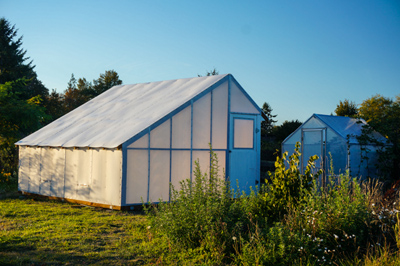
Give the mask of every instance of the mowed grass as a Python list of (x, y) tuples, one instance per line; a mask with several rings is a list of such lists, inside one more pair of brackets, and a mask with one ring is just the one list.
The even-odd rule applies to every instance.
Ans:
[(146, 219), (144, 214), (137, 212), (129, 212), (115, 211), (89, 207), (56, 201), (42, 200), (26, 197), (16, 196), (12, 198), (0, 199), (0, 265), (87, 265), (91, 264), (102, 265), (145, 265), (156, 261), (154, 246), (154, 240), (150, 240), (147, 230)]

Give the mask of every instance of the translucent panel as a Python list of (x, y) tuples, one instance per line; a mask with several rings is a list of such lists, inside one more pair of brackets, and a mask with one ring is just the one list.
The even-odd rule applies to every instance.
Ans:
[(303, 128), (323, 128), (327, 126), (319, 120), (313, 117), (303, 125)]
[[(192, 170), (194, 171), (196, 166), (194, 162), (198, 160), (200, 165), (200, 169), (203, 174), (205, 173), (209, 174), (210, 164), (210, 155), (209, 151), (193, 151), (192, 158), (193, 159)], [(194, 177), (194, 175), (192, 178), (193, 181)]]
[(107, 156), (106, 150), (98, 149), (92, 149), (92, 180), (91, 187), (92, 189), (90, 197), (91, 197), (91, 201), (99, 203), (105, 203), (106, 187), (106, 183), (107, 175), (106, 177), (108, 163), (107, 162)]
[(54, 156), (55, 156), (54, 150), (48, 147), (44, 147), (43, 149), (42, 147), (42, 158), (43, 162), (41, 174), (40, 190), (40, 194), (42, 195), (51, 196), (51, 186), (54, 181), (52, 180), (53, 178), (53, 174), (55, 170)]
[(349, 165), (350, 175), (353, 177), (361, 177), (362, 174), (361, 171), (360, 167), (361, 163), (361, 151), (359, 145), (351, 145), (349, 151)]
[(212, 148), (217, 149), (226, 149), (227, 143), (227, 130), (228, 108), (228, 83), (226, 82), (220, 86), (211, 93), (213, 93), (212, 110)]
[(34, 193), (39, 193), (40, 191), (41, 170), (41, 148), (35, 147), (36, 148), (32, 148), (31, 152), (30, 163), (30, 175), (29, 192)]
[(171, 176), (171, 182), (175, 189), (178, 190), (180, 189), (180, 184), (179, 182), (186, 179), (190, 179), (190, 151), (172, 151), (172, 155)]
[[(327, 148), (326, 157), (326, 161), (328, 166), (330, 165), (331, 159), (333, 164), (334, 169), (333, 170), (336, 175), (339, 174), (343, 174), (346, 172), (347, 162), (347, 146), (346, 141), (332, 130), (328, 128), (327, 131), (327, 135), (326, 150)], [(329, 170), (331, 169), (326, 169)]]
[(301, 142), (301, 129), (300, 129), (296, 131), (295, 131), (292, 136), (289, 137), (289, 138), (285, 140), (284, 144), (286, 144), (293, 145), (297, 143), (295, 142)]
[(127, 162), (126, 199), (126, 203), (129, 204), (141, 203), (142, 201), (147, 202), (148, 200), (147, 192), (148, 192), (148, 150), (128, 150), (127, 153)]
[(231, 112), (247, 113), (251, 113), (258, 114), (259, 112), (255, 106), (254, 108), (254, 106), (242, 91), (232, 82), (231, 85)]
[(29, 188), (29, 167), (30, 149), (32, 148), (21, 146), (19, 148), (19, 163), (18, 184), (18, 190), (27, 192)]
[(177, 114), (172, 117), (172, 147), (175, 148), (185, 148), (190, 149), (191, 145), (191, 106), (189, 106)]
[(248, 119), (234, 119), (234, 148), (253, 148), (254, 142), (254, 120)]
[(64, 182), (65, 160), (65, 149), (59, 148), (52, 148), (53, 156), (53, 163), (54, 167), (52, 175), (51, 192), (52, 195), (58, 197), (64, 197)]
[(107, 158), (106, 179), (106, 204), (121, 206), (121, 199), (122, 177), (122, 151), (113, 149), (111, 150), (103, 150), (106, 154)]
[(128, 146), (130, 148), (148, 148), (148, 134), (146, 134), (139, 139), (135, 141), (135, 142)]
[(375, 148), (372, 146), (363, 146), (369, 152), (362, 151), (360, 145), (350, 145), (350, 172), (351, 176), (359, 178), (364, 179), (370, 176), (376, 177), (378, 173), (376, 167), (376, 163), (378, 158), (375, 152)]
[(170, 124), (170, 120), (167, 120), (167, 121), (157, 127), (150, 132), (150, 144), (151, 148), (170, 148), (170, 130), (171, 132)]
[(76, 190), (77, 180), (76, 178), (77, 174), (77, 170), (78, 158), (77, 154), (74, 149), (66, 149), (66, 155), (65, 176), (65, 198), (74, 199), (75, 199), (76, 195)]
[(321, 158), (322, 154), (322, 131), (318, 130), (319, 131), (303, 131), (303, 152), (302, 156), (303, 160), (303, 169), (305, 169), (308, 161), (311, 156), (317, 155), (319, 158), (315, 163), (316, 168), (318, 169), (322, 168), (322, 162)]
[(150, 181), (149, 200), (153, 202), (158, 202), (161, 198), (164, 202), (169, 200), (169, 187), (170, 151), (163, 151), (151, 150), (150, 153)]
[(209, 148), (210, 139), (211, 113), (211, 93), (208, 93), (193, 104), (193, 148), (201, 148), (205, 149)]
[(216, 154), (218, 159), (218, 177), (224, 179), (225, 179), (225, 177), (226, 169), (225, 171), (226, 165), (226, 152), (224, 151), (215, 151)]
[(91, 160), (92, 160), (91, 156), (92, 152), (90, 150), (86, 149), (75, 149), (74, 151), (76, 156), (78, 157), (77, 167), (77, 171), (76, 180), (77, 180), (76, 187), (76, 199), (85, 201), (89, 201), (90, 200), (90, 196), (91, 174)]

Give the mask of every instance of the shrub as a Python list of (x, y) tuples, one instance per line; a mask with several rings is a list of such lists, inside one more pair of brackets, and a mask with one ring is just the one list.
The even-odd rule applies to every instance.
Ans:
[(260, 225), (266, 221), (272, 223), (280, 220), (290, 207), (294, 207), (298, 205), (311, 190), (313, 186), (313, 181), (318, 179), (321, 171), (314, 173), (315, 169), (315, 161), (319, 158), (316, 155), (309, 158), (309, 159), (303, 175), (300, 170), (300, 144), (297, 143), (293, 154), (288, 157), (288, 152), (284, 153), (281, 158), (277, 157), (275, 164), (275, 173), (269, 173), (271, 181), (263, 185), (257, 195), (243, 200), (245, 205), (249, 206), (248, 208), (248, 212), (252, 213)]
[(195, 162), (194, 181), (186, 180), (182, 181), (180, 190), (176, 190), (171, 184), (171, 202), (162, 202), (156, 207), (145, 209), (148, 214), (151, 228), (161, 234), (165, 235), (176, 247), (184, 249), (200, 249), (202, 254), (213, 257), (213, 261), (221, 261), (229, 250), (233, 248), (233, 237), (238, 234), (244, 228), (243, 221), (246, 220), (244, 212), (240, 210), (240, 206), (236, 205), (233, 199), (233, 193), (228, 182), (222, 177), (218, 176), (218, 160), (216, 154), (211, 151), (211, 165), (209, 175), (205, 173), (201, 173), (198, 160)]

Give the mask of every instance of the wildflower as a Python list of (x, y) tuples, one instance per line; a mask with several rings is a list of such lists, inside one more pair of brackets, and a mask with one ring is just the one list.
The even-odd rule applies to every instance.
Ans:
[(373, 203), (370, 205), (373, 207), (376, 205)]
[(334, 235), (335, 239), (338, 239), (339, 238), (335, 233)]
[(236, 241), (238, 239), (234, 236), (232, 237), (233, 241)]
[(150, 230), (151, 228), (151, 226), (149, 226), (148, 225), (147, 230)]

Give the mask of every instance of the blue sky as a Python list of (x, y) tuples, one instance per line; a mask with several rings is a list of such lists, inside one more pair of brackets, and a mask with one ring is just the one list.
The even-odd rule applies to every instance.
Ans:
[(51, 90), (64, 91), (73, 72), (76, 78), (83, 77), (91, 81), (107, 70), (115, 69), (125, 84), (193, 77), (204, 74), (215, 67), (222, 74), (231, 73), (258, 104), (268, 101), (277, 117), (279, 124), (286, 120), (298, 119), (303, 122), (314, 113), (332, 114), (340, 100), (348, 99), (358, 104), (377, 93), (392, 98), (400, 94), (400, 1), (349, 1), (308, 1), (182, 1), (132, 1), (73, 0), (63, 1), (25, 0), (0, 0), (0, 17), (4, 17), (17, 27), (19, 36), (23, 35), (23, 47), (35, 65), (39, 79)]

